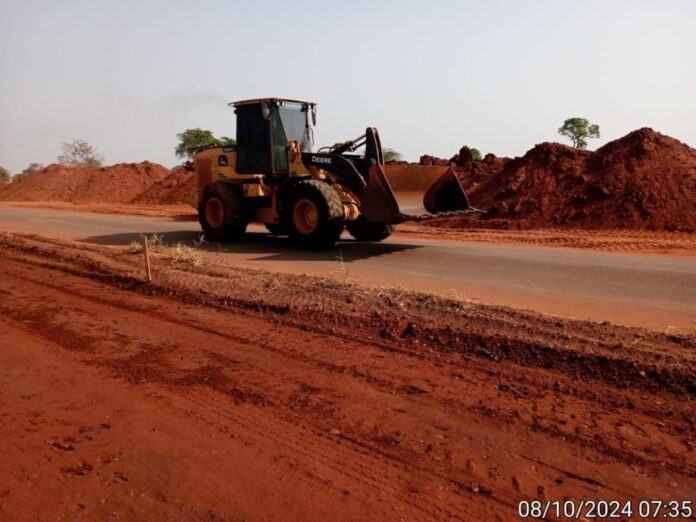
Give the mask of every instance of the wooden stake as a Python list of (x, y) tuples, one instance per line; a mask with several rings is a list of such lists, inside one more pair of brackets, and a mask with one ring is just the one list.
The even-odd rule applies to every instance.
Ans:
[(147, 235), (142, 235), (143, 242), (144, 254), (145, 258), (146, 278), (147, 282), (152, 282), (151, 269), (149, 254), (148, 241)]

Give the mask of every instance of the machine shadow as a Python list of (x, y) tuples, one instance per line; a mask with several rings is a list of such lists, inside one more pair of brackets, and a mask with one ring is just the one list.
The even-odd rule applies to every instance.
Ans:
[[(213, 243), (203, 242), (200, 246), (201, 250), (209, 252), (244, 254), (252, 256), (250, 260), (269, 261), (335, 261), (340, 257), (346, 263), (413, 249), (422, 248), (418, 245), (388, 242), (384, 243), (368, 243), (346, 238), (339, 241), (333, 249), (327, 250), (304, 250), (293, 247), (287, 237), (280, 237), (262, 232), (247, 232), (241, 241), (226, 243)], [(142, 232), (150, 236), (155, 233), (163, 237), (163, 242), (167, 245), (173, 245), (180, 242), (187, 245), (192, 246), (200, 241), (201, 235), (200, 231), (183, 230), (166, 232)], [(132, 232), (94, 236), (86, 238), (86, 242), (105, 245), (127, 245), (131, 242), (139, 239), (140, 233)]]

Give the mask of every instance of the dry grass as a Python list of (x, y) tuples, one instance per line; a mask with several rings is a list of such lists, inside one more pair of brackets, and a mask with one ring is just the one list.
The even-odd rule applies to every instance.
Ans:
[(206, 263), (206, 261), (202, 253), (198, 248), (191, 247), (179, 242), (171, 249), (171, 258), (173, 262), (193, 266), (200, 266)]
[[(151, 252), (156, 252), (162, 250), (167, 246), (164, 243), (162, 234), (152, 234), (151, 236), (147, 236), (148, 240), (148, 247)], [(128, 248), (129, 253), (134, 254), (139, 254), (143, 252), (143, 245), (142, 240), (134, 240), (129, 243)]]
[(148, 245), (150, 249), (155, 250), (159, 250), (165, 247), (162, 234), (154, 234), (148, 237)]
[(347, 265), (341, 250), (339, 248), (339, 254), (334, 258), (338, 261), (338, 266), (337, 270), (331, 271), (330, 274), (336, 278), (339, 286), (351, 286), (355, 285), (355, 278), (348, 273)]
[(143, 245), (141, 241), (138, 240), (134, 240), (130, 242), (128, 246), (128, 250), (130, 254), (137, 254), (142, 253), (143, 249)]

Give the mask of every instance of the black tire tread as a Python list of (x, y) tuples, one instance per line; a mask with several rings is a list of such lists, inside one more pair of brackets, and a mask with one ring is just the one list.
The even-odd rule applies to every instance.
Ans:
[[(304, 248), (325, 249), (333, 247), (340, 237), (345, 225), (344, 220), (343, 204), (340, 196), (331, 186), (321, 181), (312, 179), (299, 181), (288, 189), (283, 199), (283, 205), (281, 211), (281, 223), (288, 232), (291, 240), (296, 245)], [(320, 224), (312, 234), (306, 235), (296, 230), (293, 223), (292, 214), (295, 203), (301, 198), (308, 198), (316, 203), (320, 214)]]
[[(234, 241), (239, 240), (246, 230), (249, 220), (244, 204), (244, 200), (240, 189), (234, 185), (219, 182), (208, 185), (205, 189), (198, 207), (198, 218), (206, 240), (217, 242)], [(218, 197), (223, 203), (225, 210), (224, 224), (221, 228), (217, 229), (210, 226), (205, 217), (205, 210), (206, 202), (213, 196)]]
[(361, 215), (356, 220), (348, 222), (346, 226), (349, 232), (356, 240), (366, 242), (376, 242), (381, 241), (391, 236), (395, 229), (394, 225), (370, 222), (365, 217)]

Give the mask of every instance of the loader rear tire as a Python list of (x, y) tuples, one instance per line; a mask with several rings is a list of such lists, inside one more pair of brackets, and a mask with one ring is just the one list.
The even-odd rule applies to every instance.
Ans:
[(356, 240), (364, 242), (376, 242), (381, 241), (389, 237), (395, 229), (394, 225), (387, 224), (373, 223), (367, 220), (364, 216), (360, 215), (356, 220), (348, 222), (346, 227), (348, 231)]
[(247, 209), (245, 207), (242, 192), (237, 186), (226, 183), (215, 183), (206, 187), (198, 209), (199, 220), (206, 240), (220, 242), (239, 240), (244, 233), (249, 222)]
[(292, 242), (301, 248), (316, 249), (328, 249), (333, 247), (340, 237), (344, 227), (344, 217), (342, 200), (338, 193), (329, 185), (321, 181), (315, 180), (302, 180), (289, 187), (284, 197), (281, 212), (281, 224), (287, 231)]

